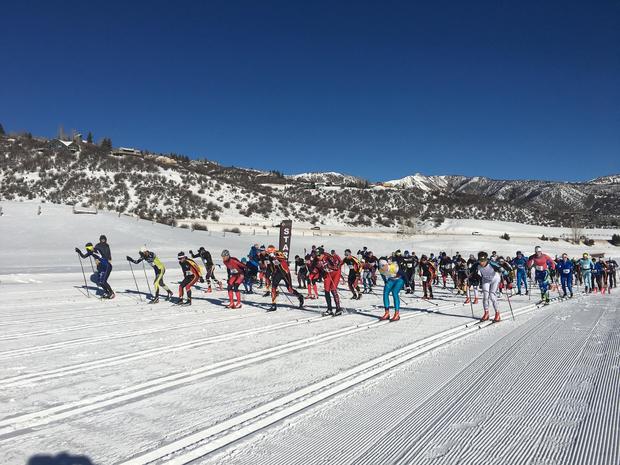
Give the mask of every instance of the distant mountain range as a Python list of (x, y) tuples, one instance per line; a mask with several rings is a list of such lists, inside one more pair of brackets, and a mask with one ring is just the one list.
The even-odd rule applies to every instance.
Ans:
[(358, 177), (332, 172), (307, 173), (285, 176), (276, 171), (264, 171), (224, 166), (207, 160), (192, 160), (185, 156), (157, 154), (122, 148), (112, 149), (80, 141), (63, 141), (22, 136), (0, 136), (0, 200), (30, 200), (90, 206), (131, 214), (161, 222), (192, 221), (256, 224), (274, 223), (285, 217), (310, 225), (331, 225), (376, 228), (411, 228), (424, 219), (441, 222), (444, 217), (492, 219), (544, 225), (615, 227), (620, 226), (620, 175), (611, 175), (580, 183), (527, 180), (495, 180), (482, 177), (413, 175), (382, 183), (373, 183)]

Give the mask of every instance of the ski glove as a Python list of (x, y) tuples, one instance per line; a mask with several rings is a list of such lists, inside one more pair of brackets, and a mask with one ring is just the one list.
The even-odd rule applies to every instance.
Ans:
[(75, 250), (75, 252), (79, 254), (80, 253), (81, 253), (80, 249), (76, 247)]
[(126, 260), (135, 263), (135, 262), (130, 256), (126, 256)]
[(204, 283), (205, 281), (205, 279), (201, 276), (200, 275), (199, 281), (200, 283)]

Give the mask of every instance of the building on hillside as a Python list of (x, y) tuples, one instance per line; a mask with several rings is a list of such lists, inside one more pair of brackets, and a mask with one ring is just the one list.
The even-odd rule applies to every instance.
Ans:
[(112, 155), (118, 156), (122, 156), (129, 155), (137, 156), (141, 155), (141, 151), (133, 148), (120, 147), (112, 151)]
[(59, 146), (63, 146), (68, 148), (71, 152), (75, 153), (79, 151), (80, 149), (79, 144), (75, 141), (67, 141), (59, 139), (55, 139), (55, 141)]

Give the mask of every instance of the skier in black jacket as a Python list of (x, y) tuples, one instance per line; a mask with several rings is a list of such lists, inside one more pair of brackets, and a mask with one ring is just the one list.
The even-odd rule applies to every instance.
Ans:
[(205, 279), (207, 283), (208, 287), (207, 292), (212, 292), (211, 279), (218, 285), (218, 289), (221, 290), (222, 289), (222, 285), (221, 281), (217, 280), (214, 274), (215, 265), (212, 258), (211, 253), (201, 246), (198, 250), (198, 254), (194, 254), (191, 249), (189, 252), (192, 258), (201, 258), (205, 268)]

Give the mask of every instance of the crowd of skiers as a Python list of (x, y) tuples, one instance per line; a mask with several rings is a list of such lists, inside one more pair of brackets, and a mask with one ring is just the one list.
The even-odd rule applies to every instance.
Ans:
[[(519, 250), (513, 258), (480, 252), (466, 258), (457, 253), (453, 256), (444, 253), (417, 256), (415, 252), (397, 250), (389, 255), (378, 257), (365, 247), (354, 254), (347, 248), (342, 257), (334, 250), (327, 252), (323, 246), (314, 246), (303, 256), (296, 255), (292, 260), (298, 288), (294, 286), (288, 256), (271, 245), (267, 247), (254, 244), (245, 257), (238, 259), (224, 249), (220, 255), (227, 272), (226, 287), (229, 301), (226, 307), (232, 309), (241, 308), (241, 285), (248, 294), (254, 293), (254, 286), (265, 288), (264, 297), (271, 297), (270, 311), (277, 310), (277, 298), (281, 292), (292, 294), (302, 309), (305, 299), (319, 298), (318, 285), (322, 286), (327, 310), (323, 313), (335, 316), (343, 313), (338, 287), (341, 281), (347, 284), (352, 299), (359, 300), (363, 294), (373, 294), (379, 276), (383, 284), (383, 304), (385, 312), (381, 319), (395, 321), (400, 319), (400, 292), (414, 294), (417, 277), (422, 287), (422, 299), (434, 299), (433, 286), (448, 287), (448, 281), (457, 294), (465, 296), (465, 303), (477, 304), (482, 293), (483, 321), (489, 320), (491, 306), (495, 313), (493, 320), (500, 321), (498, 295), (516, 288), (516, 295), (531, 293), (533, 280), (541, 292), (541, 304), (549, 303), (551, 289), (561, 289), (560, 297), (573, 298), (573, 285), (582, 285), (586, 293), (594, 292), (609, 293), (616, 284), (617, 262), (611, 258), (607, 260), (592, 258), (585, 252), (580, 259), (570, 258), (565, 254), (552, 258), (537, 247), (532, 255), (527, 257)], [(192, 305), (192, 288), (200, 283), (207, 283), (204, 292), (213, 292), (212, 282), (222, 291), (224, 284), (215, 277), (215, 264), (210, 252), (201, 246), (195, 255), (191, 249), (188, 254), (178, 252), (178, 260), (183, 276), (178, 288), (178, 296), (174, 300), (172, 291), (164, 282), (165, 266), (153, 251), (141, 247), (137, 260), (127, 255), (126, 260), (132, 264), (148, 263), (154, 271), (154, 291), (150, 303), (158, 303), (161, 287), (166, 291), (168, 300), (180, 305)], [(112, 258), (106, 236), (102, 235), (98, 244), (86, 243), (84, 254), (79, 248), (74, 249), (82, 259), (93, 258), (96, 264), (95, 280), (102, 290), (102, 298), (112, 299), (115, 295), (108, 281), (112, 268)], [(305, 298), (298, 289), (308, 290)], [(200, 259), (202, 266), (193, 260)], [(395, 313), (390, 315), (392, 305)]]

